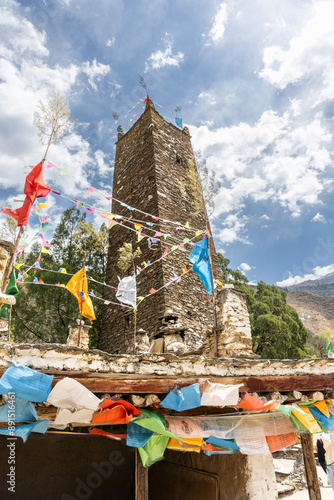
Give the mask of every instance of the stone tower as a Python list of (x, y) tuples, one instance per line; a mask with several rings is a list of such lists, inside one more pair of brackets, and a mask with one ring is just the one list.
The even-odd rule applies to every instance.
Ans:
[[(178, 221), (180, 225), (202, 230), (206, 228), (202, 194), (189, 132), (185, 126), (182, 130), (164, 120), (156, 110), (152, 101), (148, 100), (143, 114), (126, 134), (118, 134), (114, 171), (112, 213), (131, 219), (132, 223), (121, 220), (110, 231), (106, 284), (117, 287), (118, 276), (123, 277), (116, 265), (119, 256), (118, 249), (126, 242), (131, 242), (135, 250), (138, 246), (142, 253), (134, 263), (142, 268), (142, 262), (154, 262), (162, 256), (166, 248), (182, 243), (185, 238), (194, 238), (193, 242), (199, 241), (204, 235), (195, 237), (195, 230), (178, 228), (167, 221)], [(185, 265), (189, 270), (192, 265), (187, 257), (192, 249), (191, 244), (185, 243), (184, 250), (175, 250), (161, 260), (145, 268), (137, 277), (137, 296), (146, 296), (152, 288), (159, 290), (176, 273), (182, 279), (144, 299), (138, 306), (136, 317), (136, 330), (147, 334), (151, 340), (175, 331), (182, 337), (189, 351), (196, 350), (201, 344), (206, 332), (213, 327), (212, 300), (195, 272), (191, 270), (182, 276)], [(105, 305), (100, 338), (100, 348), (111, 353), (131, 352), (134, 333), (134, 314), (129, 309), (111, 305)], [(136, 232), (123, 226), (134, 227), (135, 220), (144, 226), (139, 231), (153, 237), (156, 231), (170, 235), (153, 244), (146, 237), (139, 242)], [(213, 265), (213, 274), (217, 279), (221, 276), (212, 238), (209, 238)], [(114, 289), (106, 288), (104, 299), (116, 302)], [(130, 210), (115, 199), (151, 215), (146, 215), (136, 210)]]

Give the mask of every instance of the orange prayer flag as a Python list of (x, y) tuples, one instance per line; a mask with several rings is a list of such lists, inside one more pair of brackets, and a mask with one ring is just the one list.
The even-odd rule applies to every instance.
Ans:
[(321, 400), (323, 401), (318, 401), (313, 404), (313, 406), (314, 406), (328, 418), (330, 418), (330, 415), (329, 410), (327, 404), (325, 400)]

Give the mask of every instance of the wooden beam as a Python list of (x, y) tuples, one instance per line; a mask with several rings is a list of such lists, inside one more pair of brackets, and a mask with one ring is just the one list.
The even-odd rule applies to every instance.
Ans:
[[(240, 392), (261, 392), (290, 391), (297, 390), (302, 392), (313, 391), (323, 391), (334, 388), (334, 375), (312, 375), (263, 377), (259, 376), (255, 377), (232, 376), (218, 377), (209, 376), (205, 377), (148, 376), (146, 377), (139, 375), (135, 376), (110, 373), (82, 372), (74, 371), (51, 371), (43, 370), (43, 372), (54, 376), (53, 386), (60, 380), (66, 377), (74, 378), (94, 393), (128, 393), (163, 394), (169, 392), (177, 385), (179, 388), (196, 383), (201, 383), (206, 381), (217, 382), (224, 384), (242, 384)], [(6, 370), (0, 369), (0, 376)]]
[(301, 440), (303, 452), (307, 483), (308, 487), (309, 496), (310, 500), (321, 500), (321, 493), (319, 483), (314, 455), (313, 444), (313, 438), (311, 434), (301, 434)]
[(148, 474), (148, 467), (144, 468), (137, 448), (135, 450), (135, 500), (149, 500), (149, 495)]

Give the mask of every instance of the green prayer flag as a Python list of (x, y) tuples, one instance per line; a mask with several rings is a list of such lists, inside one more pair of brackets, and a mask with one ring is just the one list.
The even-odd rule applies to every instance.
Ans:
[(164, 453), (168, 443), (169, 439), (167, 436), (157, 435), (153, 435), (145, 445), (145, 446), (141, 448), (139, 446), (138, 450), (144, 467), (149, 467), (158, 461), (162, 460), (164, 457)]
[(59, 174), (59, 176), (70, 175), (68, 173), (63, 170), (61, 170)]
[(140, 417), (136, 418), (131, 421), (132, 422), (154, 432), (157, 434), (162, 435), (166, 437), (176, 439), (180, 441), (180, 438), (170, 432), (166, 430), (166, 422), (163, 415), (158, 414), (151, 412), (148, 410), (143, 409)]
[[(5, 294), (14, 296), (15, 297), (18, 295), (19, 291), (17, 287), (15, 270), (13, 267), (11, 274), (10, 280), (6, 288)], [(3, 304), (1, 308), (0, 309), (0, 316), (4, 319), (8, 320), (9, 318), (9, 304)]]
[(332, 346), (331, 341), (330, 341), (326, 348), (327, 352), (329, 352), (333, 353), (334, 351)]

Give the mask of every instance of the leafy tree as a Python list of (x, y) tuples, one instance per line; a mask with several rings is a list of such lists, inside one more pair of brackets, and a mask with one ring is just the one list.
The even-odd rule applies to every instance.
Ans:
[(257, 285), (256, 290), (248, 285), (248, 279), (244, 274), (237, 270), (233, 270), (229, 267), (230, 261), (218, 252), (218, 257), (223, 279), (225, 283), (231, 283), (237, 288), (246, 291), (246, 301), (250, 317), (252, 336), (253, 352), (266, 359), (291, 359), (310, 357), (306, 347), (307, 331), (300, 318), (296, 310), (286, 303), (287, 293), (275, 286), (266, 284), (261, 280)]
[(52, 93), (46, 105), (41, 101), (39, 101), (39, 105), (40, 111), (34, 113), (34, 118), (33, 123), (39, 129), (38, 137), (41, 144), (48, 145), (44, 156), (45, 159), (50, 145), (51, 144), (57, 144), (61, 142), (64, 137), (68, 135), (73, 128), (75, 120), (70, 116), (71, 112), (66, 99), (57, 93)]
[(329, 327), (325, 327), (320, 333), (316, 334), (309, 334), (307, 340), (307, 347), (309, 351), (311, 356), (317, 358), (323, 358), (327, 356), (327, 351), (326, 347), (327, 347), (333, 335), (333, 333)]
[[(106, 250), (108, 234), (108, 230), (104, 224), (96, 232), (91, 224), (85, 222), (86, 214), (73, 207), (64, 211), (60, 222), (55, 230), (52, 245), (52, 256), (44, 253), (40, 266), (51, 271), (40, 271), (33, 267), (24, 277), (24, 281), (31, 282), (36, 278), (41, 279), (46, 283), (55, 285), (59, 282), (64, 285), (69, 281), (70, 276), (58, 272), (60, 267), (65, 268), (68, 273), (73, 274), (83, 267), (84, 261), (83, 251), (85, 246), (80, 246), (79, 242), (85, 240), (87, 253), (86, 258), (86, 266), (88, 277), (92, 278), (100, 283), (89, 280), (89, 290), (94, 292), (97, 296), (103, 296), (103, 282), (104, 284), (107, 254)], [(74, 296), (62, 287), (26, 284), (28, 285), (20, 285), (20, 292), (17, 298), (17, 303), (13, 310), (12, 332), (16, 341), (22, 341), (37, 342), (35, 341), (65, 343), (68, 335), (68, 325), (75, 322), (79, 315), (78, 303)], [(96, 318), (90, 331), (91, 347), (97, 347), (99, 327), (101, 322), (103, 301), (93, 300)], [(26, 259), (26, 264), (33, 266), (40, 254), (40, 245), (35, 243)], [(22, 273), (27, 268), (21, 268)]]

